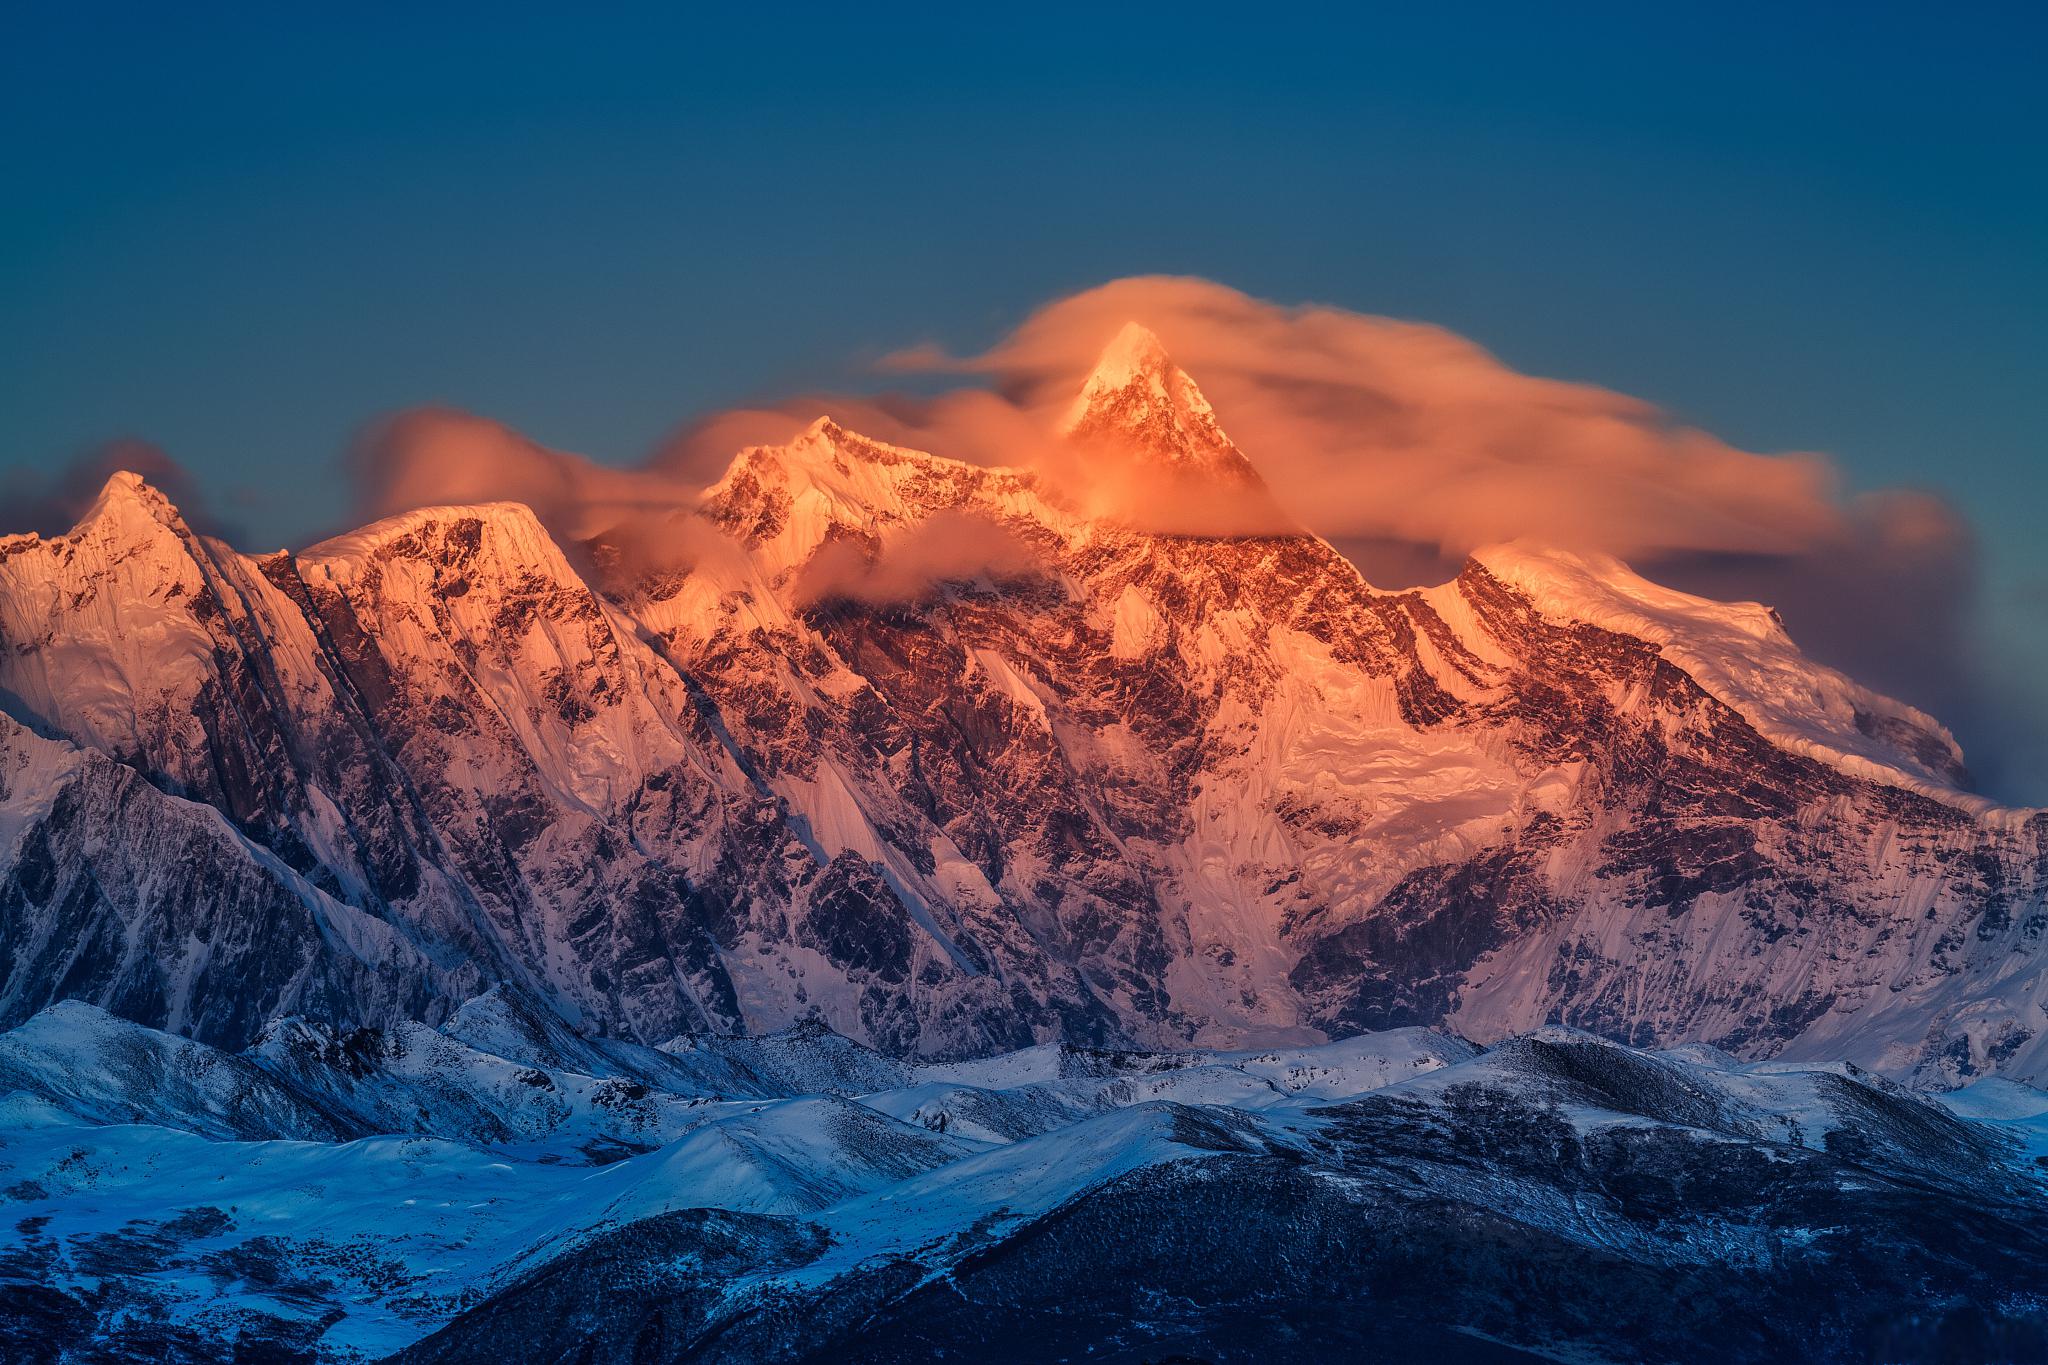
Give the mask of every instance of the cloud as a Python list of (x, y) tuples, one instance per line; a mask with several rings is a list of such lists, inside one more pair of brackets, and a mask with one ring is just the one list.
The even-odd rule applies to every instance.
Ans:
[(696, 508), (705, 480), (679, 477), (654, 462), (638, 468), (615, 468), (538, 444), (499, 422), (455, 409), (434, 407), (409, 410), (370, 424), (353, 443), (346, 460), (357, 491), (356, 524), (427, 506), (509, 501), (528, 505), (580, 568), (607, 582), (687, 568), (706, 555), (740, 555), (707, 521), (686, 514)]
[(559, 536), (577, 541), (637, 517), (669, 513), (693, 503), (701, 485), (678, 479), (656, 468), (619, 469), (540, 445), (498, 422), (451, 408), (419, 408), (374, 422), (359, 435), (347, 458), (357, 490), (358, 518), (369, 520), (425, 506), (510, 501), (527, 504)]
[(1043, 560), (1025, 542), (992, 520), (971, 513), (946, 510), (879, 542), (852, 537), (830, 538), (802, 570), (795, 585), (795, 601), (804, 608), (840, 599), (878, 606), (917, 600), (942, 584), (985, 578), (996, 581), (1013, 580), (1044, 572)]
[[(1978, 624), (1976, 547), (1964, 521), (1938, 496), (1904, 489), (1847, 497), (1832, 462), (1819, 454), (1746, 452), (1633, 398), (1598, 386), (1527, 376), (1444, 328), (1319, 306), (1280, 306), (1201, 279), (1139, 276), (1049, 302), (984, 354), (957, 357), (925, 345), (889, 356), (885, 373), (961, 382), (939, 394), (805, 394), (774, 405), (716, 412), (685, 427), (638, 467), (620, 469), (541, 447), (491, 421), (439, 409), (404, 414), (374, 428), (354, 456), (368, 514), (434, 502), (513, 498), (531, 503), (559, 534), (659, 547), (673, 543), (677, 517), (745, 445), (784, 443), (820, 414), (876, 439), (977, 463), (1034, 467), (1087, 505), (1140, 505), (1195, 530), (1270, 531), (1264, 512), (1234, 489), (1206, 508), (1184, 506), (1186, 490), (1121, 489), (1114, 471), (1057, 439), (1059, 423), (1105, 344), (1129, 321), (1143, 322), (1198, 384), (1286, 517), (1331, 539), (1379, 586), (1394, 588), (1447, 579), (1471, 549), (1519, 537), (1614, 554), (1672, 587), (1776, 605), (1810, 654), (1949, 720), (1994, 790), (2012, 794), (2000, 755), (2025, 750), (2029, 717), (1990, 685), (1990, 653)], [(950, 558), (957, 537), (934, 530), (930, 544), (828, 548), (805, 592), (894, 601), (937, 579), (1005, 569), (1001, 554), (980, 565)], [(1261, 524), (1237, 525), (1251, 507)]]
[(131, 438), (113, 441), (86, 450), (49, 475), (12, 471), (0, 485), (0, 506), (6, 509), (0, 532), (36, 531), (50, 536), (70, 530), (90, 507), (111, 475), (123, 470), (139, 474), (168, 497), (195, 531), (233, 541), (242, 539), (238, 526), (214, 513), (191, 474), (157, 445)]
[(1283, 307), (1201, 279), (1149, 277), (1117, 281), (1046, 305), (985, 355), (950, 359), (925, 346), (889, 357), (895, 370), (934, 369), (989, 378), (1004, 402), (1040, 430), (1057, 420), (1106, 342), (1130, 319), (1145, 323), (1208, 396), (1229, 433), (1293, 515), (1331, 538), (1379, 538), (1460, 555), (1480, 545), (1535, 534), (1555, 544), (1641, 558), (1688, 552), (1783, 553), (1796, 551), (1846, 526), (1833, 470), (1820, 456), (1751, 454), (1675, 423), (1648, 403), (1590, 385), (1535, 378), (1509, 369), (1478, 346), (1442, 328), (1321, 307)]

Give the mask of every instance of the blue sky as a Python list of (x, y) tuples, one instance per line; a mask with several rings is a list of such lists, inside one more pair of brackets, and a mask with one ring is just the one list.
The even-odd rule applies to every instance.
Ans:
[[(874, 356), (919, 341), (982, 348), (1051, 297), (1133, 273), (1194, 273), (1282, 303), (1314, 301), (1447, 325), (1530, 373), (1595, 382), (1649, 400), (1745, 449), (1825, 451), (1855, 490), (1902, 484), (1938, 490), (1961, 508), (1983, 545), (1983, 628), (2006, 682), (2003, 717), (2047, 708), (2048, 558), (2038, 528), (2048, 504), (2048, 81), (2048, 21), (2039, 7), (1469, 5), (1314, 13), (1181, 6), (1155, 15), (1047, 8), (993, 15), (753, 8), (716, 20), (665, 7), (572, 18), (566, 8), (405, 8), (16, 6), (0, 49), (0, 473), (53, 467), (116, 436), (161, 444), (256, 546), (293, 542), (347, 519), (340, 455), (364, 421), (417, 403), (453, 403), (603, 461), (632, 462), (694, 413), (805, 389), (870, 385)], [(1977, 759), (2006, 732), (1975, 716), (1959, 724)]]

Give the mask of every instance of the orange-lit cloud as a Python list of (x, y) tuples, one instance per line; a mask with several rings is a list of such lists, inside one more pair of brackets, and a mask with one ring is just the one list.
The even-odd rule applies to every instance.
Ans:
[[(367, 512), (495, 497), (528, 501), (566, 537), (641, 524), (640, 544), (665, 544), (683, 510), (744, 445), (785, 442), (820, 414), (874, 438), (971, 462), (1034, 467), (1088, 508), (1144, 506), (1171, 531), (1262, 532), (1291, 519), (1329, 538), (1358, 562), (1369, 580), (1391, 588), (1448, 577), (1468, 550), (1517, 537), (1613, 553), (1676, 587), (1777, 604), (1811, 653), (1967, 726), (1983, 690), (1974, 620), (1975, 550), (1966, 526), (1942, 499), (1905, 489), (1845, 498), (1832, 464), (1819, 454), (1754, 454), (1675, 422), (1651, 404), (1595, 386), (1522, 375), (1451, 331), (1328, 307), (1275, 305), (1203, 279), (1140, 276), (1050, 302), (985, 353), (957, 358), (924, 346), (888, 358), (890, 373), (960, 376), (961, 386), (935, 396), (815, 394), (698, 419), (637, 468), (615, 469), (540, 447), (494, 423), (450, 412), (409, 413), (380, 426), (356, 456)], [(1125, 489), (1122, 473), (1059, 441), (1056, 428), (1103, 346), (1130, 320), (1149, 326), (1212, 402), (1223, 427), (1269, 485), (1282, 517), (1233, 491), (1206, 505), (1186, 490)], [(951, 565), (935, 544), (868, 557), (837, 548), (805, 590), (878, 600), (916, 594), (916, 583), (991, 567)]]
[[(1291, 519), (1333, 539), (1426, 547), (1452, 561), (1481, 544), (1524, 537), (1612, 553), (1642, 565), (1705, 555), (1793, 557), (1874, 540), (1918, 558), (1930, 544), (1953, 549), (1960, 528), (1946, 505), (1925, 495), (1891, 491), (1861, 505), (1843, 500), (1831, 465), (1821, 456), (1752, 454), (1671, 421), (1651, 405), (1600, 387), (1523, 376), (1445, 329), (1321, 307), (1281, 307), (1204, 280), (1148, 277), (1118, 281), (1047, 305), (985, 355), (954, 359), (925, 347), (889, 358), (891, 369), (949, 370), (988, 382), (931, 397), (808, 395), (768, 408), (726, 410), (693, 423), (640, 468), (619, 469), (542, 447), (492, 421), (449, 410), (418, 409), (374, 427), (355, 455), (367, 516), (434, 502), (519, 499), (577, 537), (648, 510), (686, 506), (743, 446), (784, 442), (820, 413), (875, 438), (977, 463), (1037, 466), (1068, 487), (1135, 504), (1143, 491), (1118, 488), (1124, 472), (1096, 467), (1056, 438), (1056, 426), (1103, 345), (1126, 320), (1143, 320), (1202, 388)], [(1232, 489), (1206, 530), (1273, 530), (1269, 515), (1237, 527), (1247, 503)], [(1186, 507), (1182, 519), (1202, 523), (1201, 509)]]
[[(1197, 278), (1144, 277), (1117, 281), (1049, 304), (984, 355), (954, 359), (924, 347), (890, 357), (896, 370), (937, 369), (988, 377), (1026, 427), (1044, 430), (1062, 413), (1102, 346), (1127, 320), (1142, 320), (1206, 393), (1235, 443), (1250, 456), (1284, 507), (1326, 537), (1388, 537), (1458, 555), (1478, 545), (1525, 536), (1637, 558), (1692, 552), (1783, 553), (1800, 551), (1846, 526), (1832, 469), (1817, 455), (1755, 455), (1674, 423), (1649, 404), (1599, 387), (1523, 376), (1446, 329), (1322, 307), (1282, 307)], [(983, 445), (986, 411), (963, 406), (927, 414), (927, 421), (970, 449)]]
[(852, 538), (829, 539), (805, 567), (797, 580), (795, 596), (801, 606), (841, 599), (876, 605), (917, 600), (938, 584), (987, 578), (998, 582), (1033, 575), (1043, 568), (1041, 559), (1025, 542), (988, 519), (965, 512), (943, 511), (874, 545)]
[(547, 448), (490, 419), (449, 408), (419, 408), (371, 424), (354, 443), (349, 458), (358, 493), (358, 519), (369, 520), (425, 506), (508, 501), (525, 503), (563, 539), (579, 540), (636, 517), (670, 512), (694, 502), (700, 485), (683, 482), (653, 467), (623, 469), (602, 465), (581, 456)]

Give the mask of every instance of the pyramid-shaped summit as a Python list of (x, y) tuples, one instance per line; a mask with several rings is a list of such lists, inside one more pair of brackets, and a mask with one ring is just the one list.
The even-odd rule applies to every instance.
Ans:
[(1136, 464), (1165, 468), (1183, 479), (1193, 476), (1263, 489), (1263, 480), (1220, 427), (1214, 410), (1193, 380), (1173, 361), (1156, 335), (1141, 324), (1129, 321), (1102, 352), (1062, 426), (1069, 439), (1085, 445), (1110, 449)]

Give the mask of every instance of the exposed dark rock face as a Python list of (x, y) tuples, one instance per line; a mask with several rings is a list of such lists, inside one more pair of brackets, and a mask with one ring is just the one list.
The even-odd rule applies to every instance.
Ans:
[[(403, 944), (392, 944), (380, 960), (333, 950), (337, 940), (365, 932), (360, 912), (330, 897), (274, 858), (267, 858), (212, 810), (164, 794), (130, 769), (89, 751), (60, 755), (67, 771), (42, 814), (23, 830), (15, 874), (0, 884), (0, 995), (6, 1019), (16, 1022), (53, 1000), (84, 997), (138, 1022), (213, 1040), (245, 1041), (277, 1014), (305, 1013), (342, 1018), (431, 1013), (447, 995), (484, 982), (479, 972), (455, 963), (449, 971)], [(0, 738), (20, 756), (57, 749), (0, 716)]]
[(399, 1357), (410, 1365), (513, 1359), (540, 1361), (682, 1361), (717, 1323), (728, 1279), (742, 1274), (797, 1269), (815, 1259), (829, 1243), (824, 1231), (793, 1220), (711, 1210), (688, 1210), (644, 1220), (603, 1238), (570, 1261), (550, 1266), (509, 1290), (483, 1331), (432, 1337)]
[(1506, 943), (1518, 928), (1515, 916), (1555, 918), (1561, 913), (1526, 853), (1506, 851), (1463, 863), (1426, 867), (1408, 875), (1383, 898), (1374, 914), (1315, 940), (1290, 973), (1290, 982), (1303, 993), (1332, 1001), (1316, 1018), (1325, 1027), (1337, 1033), (1436, 1023), (1451, 1013), (1466, 972), (1484, 954)]

